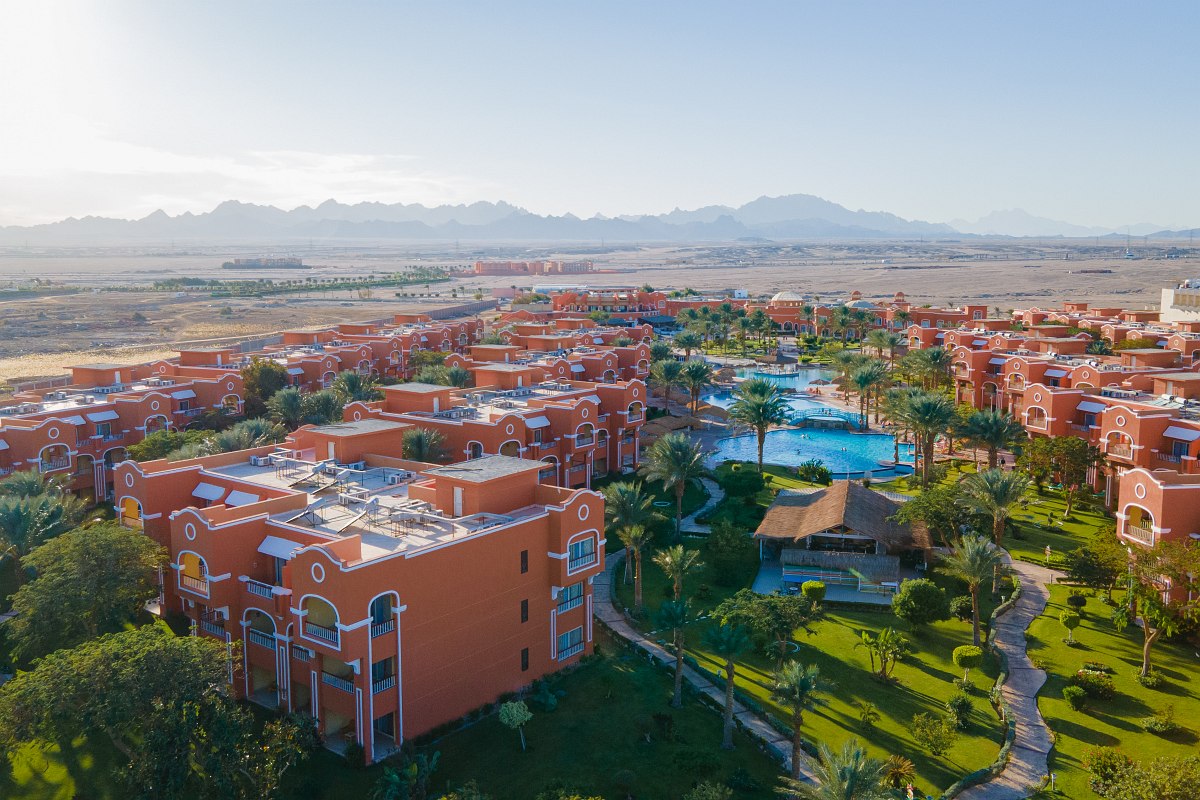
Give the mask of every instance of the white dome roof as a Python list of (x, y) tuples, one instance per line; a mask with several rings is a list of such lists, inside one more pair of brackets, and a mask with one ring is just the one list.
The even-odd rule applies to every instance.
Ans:
[(790, 291), (783, 291), (776, 294), (771, 298), (771, 302), (802, 302), (805, 300), (804, 296), (796, 292)]
[(848, 303), (847, 306), (851, 308), (866, 309), (871, 309), (875, 307), (873, 303), (863, 300), (859, 300)]

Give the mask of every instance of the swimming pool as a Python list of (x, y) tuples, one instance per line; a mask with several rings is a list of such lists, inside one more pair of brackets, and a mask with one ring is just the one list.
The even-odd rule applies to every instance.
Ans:
[[(819, 460), (838, 477), (858, 477), (868, 474), (884, 477), (911, 473), (911, 468), (903, 465), (897, 470), (891, 464), (895, 454), (894, 439), (890, 434), (874, 433), (853, 433), (845, 430), (804, 428), (771, 431), (767, 434), (764, 446), (764, 462), (784, 466), (796, 466), (811, 459)], [(835, 407), (804, 393), (814, 379), (830, 380), (834, 374), (831, 370), (810, 367), (785, 375), (768, 375), (752, 367), (737, 370), (739, 377), (763, 377), (783, 387), (795, 389), (797, 394), (788, 394), (788, 404), (798, 411), (822, 406)], [(718, 442), (716, 454), (709, 458), (714, 465), (726, 460), (757, 461), (757, 438), (751, 434), (723, 439)], [(711, 405), (727, 408), (734, 402), (730, 392), (719, 392), (703, 398)], [(902, 442), (899, 453), (901, 462), (912, 462), (912, 445)]]
[[(898, 471), (890, 464), (894, 456), (894, 438), (887, 434), (863, 434), (840, 430), (805, 429), (778, 429), (767, 433), (764, 446), (764, 462), (784, 466), (797, 466), (811, 459), (819, 460), (838, 477), (859, 477), (867, 474), (882, 477), (911, 473), (911, 468), (902, 465)], [(727, 460), (757, 461), (757, 440), (754, 434), (719, 439), (716, 451), (710, 458), (710, 463), (715, 465)], [(912, 460), (912, 446), (901, 442), (900, 457), (902, 462)]]

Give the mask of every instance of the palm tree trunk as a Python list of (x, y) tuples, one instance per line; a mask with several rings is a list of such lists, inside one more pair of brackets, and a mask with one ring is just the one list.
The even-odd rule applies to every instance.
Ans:
[(988, 447), (988, 469), (995, 469), (998, 461), (998, 449), (993, 447)]
[(973, 644), (980, 647), (980, 616), (979, 589), (978, 584), (974, 584), (970, 587), (972, 602), (972, 612)]
[[(996, 547), (1000, 549), (1004, 531), (1004, 519), (998, 515), (993, 518), (993, 536)], [(998, 560), (994, 567), (992, 592), (993, 596), (997, 596), (999, 592), (1000, 572), (1000, 564)]]
[(674, 691), (671, 706), (675, 708), (681, 707), (682, 703), (682, 673), (684, 657), (684, 643), (683, 630), (680, 628), (676, 628), (674, 634), (674, 641), (676, 649), (676, 659), (674, 681)]
[(759, 428), (757, 431), (757, 454), (758, 470), (761, 476), (763, 473), (764, 450), (766, 430), (765, 428)]
[(640, 549), (633, 549), (633, 558), (635, 563), (634, 576), (634, 603), (636, 611), (641, 611), (643, 604), (643, 586)]
[(676, 518), (675, 539), (677, 543), (681, 538), (682, 503), (685, 490), (685, 485), (681, 482), (675, 487), (676, 501)]
[(735, 668), (733, 660), (729, 659), (726, 663), (726, 685), (722, 749), (727, 750), (733, 750), (734, 714), (734, 700)]

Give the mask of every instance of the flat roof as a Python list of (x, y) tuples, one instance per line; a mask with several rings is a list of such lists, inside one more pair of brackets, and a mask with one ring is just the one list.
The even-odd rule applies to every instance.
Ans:
[(380, 387), (386, 391), (404, 391), (414, 393), (429, 393), (445, 391), (454, 388), (450, 386), (415, 382), (411, 382)]
[(402, 423), (386, 420), (367, 419), (356, 421), (330, 424), (316, 427), (313, 432), (329, 436), (342, 437), (406, 428), (411, 426)]
[(520, 372), (535, 368), (530, 365), (510, 363), (506, 362), (484, 362), (472, 368), (475, 369), (485, 369), (494, 371), (511, 372)]
[(1200, 380), (1200, 372), (1178, 371), (1180, 372), (1148, 373), (1155, 379), (1164, 379), (1177, 381)]
[(100, 362), (88, 363), (72, 365), (72, 368), (101, 369), (119, 369), (134, 365)]
[(520, 345), (492, 344), (479, 344), (469, 346), (473, 349), (495, 349), (497, 350), (520, 349)]
[(429, 474), (471, 482), (480, 483), (497, 478), (543, 469), (547, 467), (547, 462), (543, 462), (500, 455), (491, 455), (469, 461), (432, 469), (425, 471)]

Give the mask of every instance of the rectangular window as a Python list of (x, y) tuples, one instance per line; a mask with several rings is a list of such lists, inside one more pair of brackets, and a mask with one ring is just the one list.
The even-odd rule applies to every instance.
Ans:
[(529, 667), (529, 648), (525, 648), (521, 650), (521, 671), (528, 671)]
[(374, 663), (371, 668), (371, 677), (373, 682), (381, 681), (394, 675), (394, 670), (395, 656)]
[(523, 574), (528, 573), (529, 569), (529, 565), (528, 550), (522, 550), (520, 556), (520, 572)]
[(582, 652), (584, 646), (583, 639), (583, 627), (578, 627), (574, 629), (558, 636), (557, 644), (558, 655), (558, 659), (563, 659), (568, 658)]
[(1189, 443), (1185, 441), (1173, 440), (1172, 443), (1172, 455), (1177, 458), (1181, 458), (1188, 455)]
[(593, 536), (585, 539), (571, 543), (569, 549), (568, 569), (573, 570), (590, 566), (596, 562), (596, 541)]
[(521, 601), (520, 612), (520, 618), (522, 623), (528, 622), (529, 616), (529, 603), (528, 599), (524, 599)]
[(557, 611), (561, 613), (571, 610), (581, 605), (583, 601), (584, 590), (582, 582), (578, 582), (562, 589), (559, 593)]
[(96, 423), (96, 435), (105, 438), (111, 437), (111, 423)]

